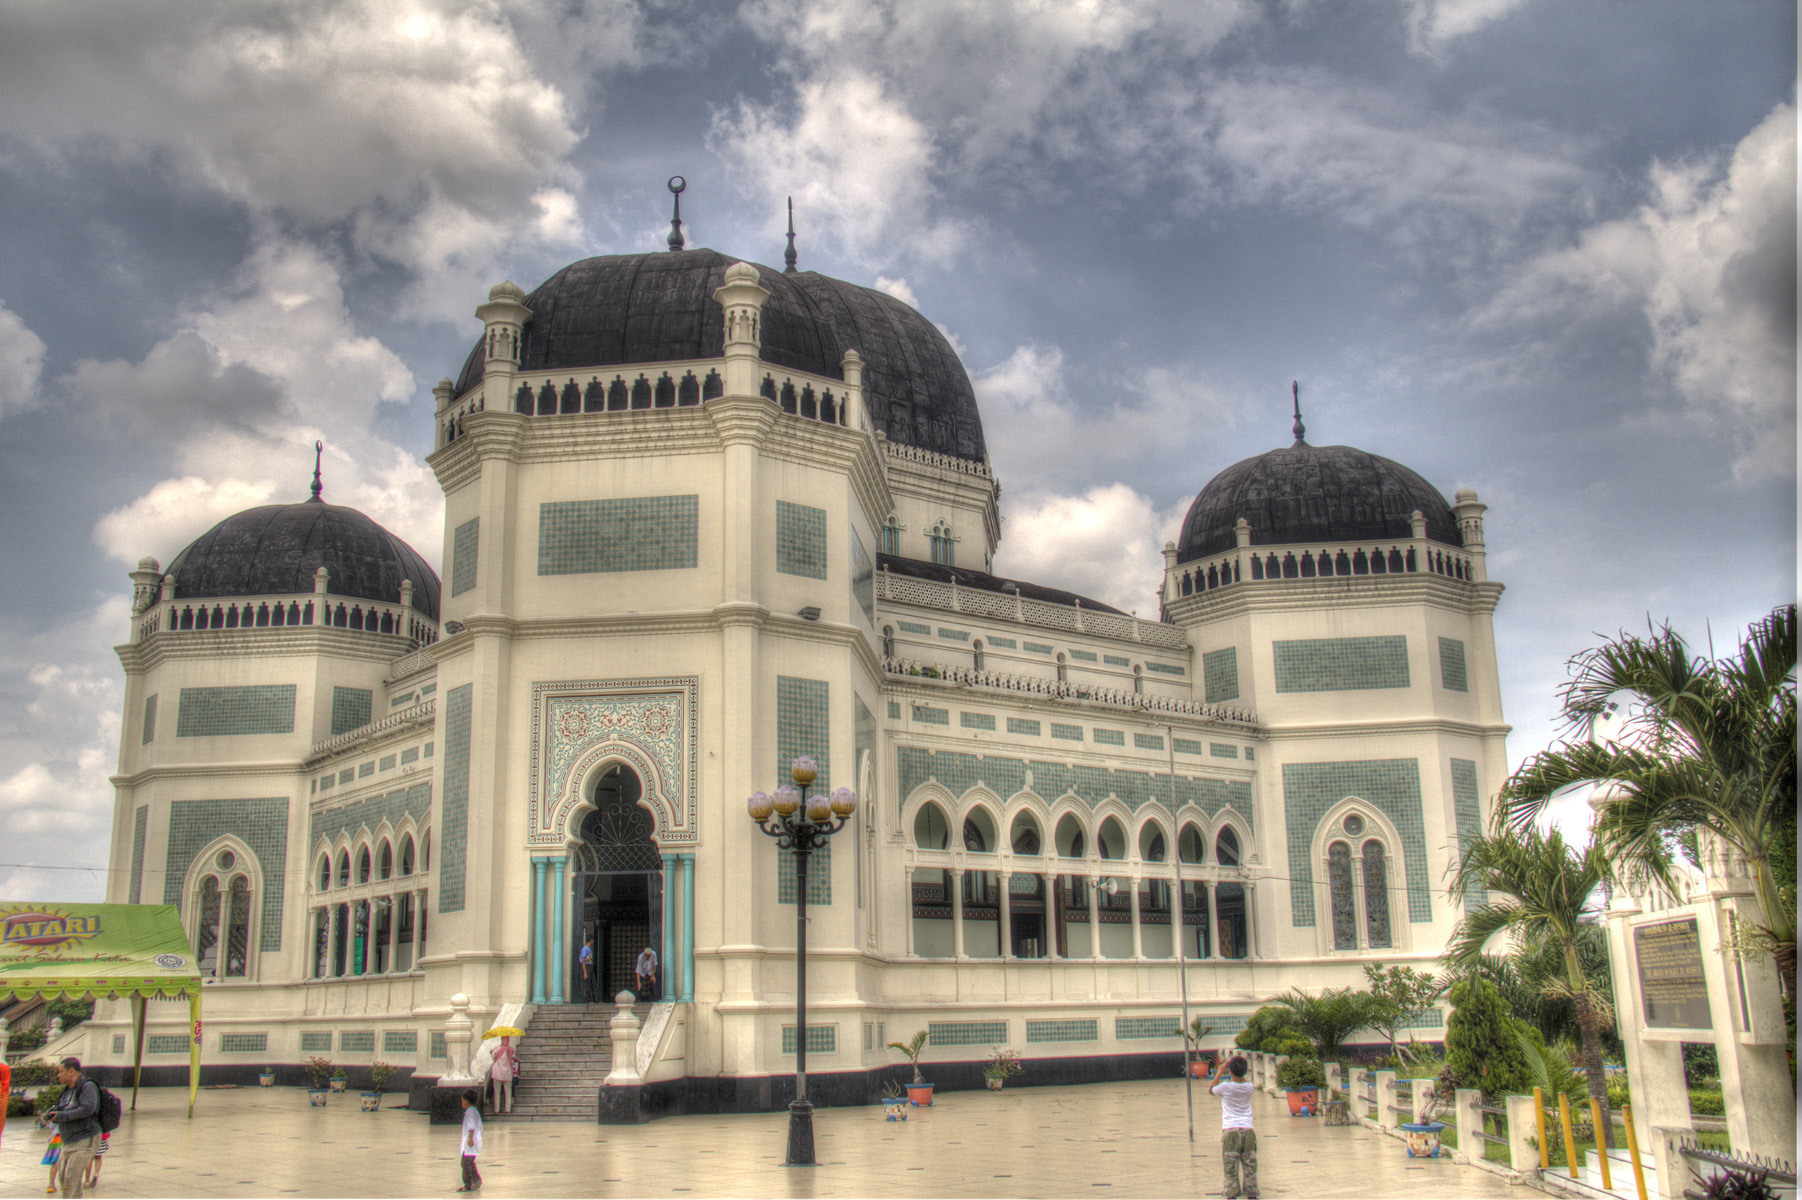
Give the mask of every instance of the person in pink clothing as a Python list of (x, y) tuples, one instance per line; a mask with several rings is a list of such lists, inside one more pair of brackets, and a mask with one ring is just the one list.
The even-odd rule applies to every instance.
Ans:
[(511, 1113), (513, 1082), (517, 1074), (517, 1054), (509, 1036), (501, 1036), (499, 1047), (493, 1052), (491, 1075), (495, 1091), (495, 1112), (500, 1113)]

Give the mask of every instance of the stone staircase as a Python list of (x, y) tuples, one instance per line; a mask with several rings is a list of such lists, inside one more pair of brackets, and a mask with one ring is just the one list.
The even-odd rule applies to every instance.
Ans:
[[(523, 1078), (515, 1085), (512, 1114), (488, 1116), (491, 1121), (566, 1121), (594, 1123), (597, 1119), (599, 1091), (612, 1068), (610, 1022), (618, 1008), (610, 1004), (537, 1005), (520, 1045)], [(642, 1022), (651, 1010), (649, 1003), (634, 1005), (634, 1012)]]

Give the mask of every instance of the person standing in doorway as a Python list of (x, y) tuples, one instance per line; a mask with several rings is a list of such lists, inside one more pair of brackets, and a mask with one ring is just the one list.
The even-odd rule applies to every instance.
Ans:
[(657, 953), (647, 945), (636, 960), (635, 971), (639, 999), (647, 1001), (655, 1001), (659, 962)]
[(594, 940), (591, 935), (585, 942), (579, 953), (579, 962), (581, 969), (583, 1000), (587, 1003), (596, 1003), (596, 983), (594, 967)]
[[(1228, 1200), (1255, 1200), (1259, 1195), (1257, 1171), (1257, 1142), (1251, 1108), (1251, 1098), (1255, 1090), (1254, 1085), (1246, 1081), (1248, 1065), (1243, 1056), (1235, 1056), (1216, 1070), (1211, 1093), (1220, 1097), (1222, 1102), (1222, 1144), (1224, 1175), (1224, 1197)], [(1221, 1078), (1230, 1072), (1231, 1080)]]

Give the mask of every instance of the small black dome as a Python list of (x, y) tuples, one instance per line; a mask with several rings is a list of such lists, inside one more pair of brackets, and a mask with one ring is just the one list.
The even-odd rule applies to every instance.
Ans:
[(322, 565), (330, 572), (329, 594), (398, 604), (402, 580), (413, 581), (413, 608), (435, 621), (438, 615), (440, 584), (437, 575), (412, 548), (356, 509), (313, 501), (253, 508), (227, 518), (189, 545), (173, 562), (166, 573), (175, 577), (175, 599), (312, 594), (315, 571)]
[[(943, 335), (919, 312), (890, 295), (811, 272), (787, 274), (753, 263), (770, 297), (763, 309), (760, 336), (765, 363), (838, 379), (844, 351), (856, 348), (863, 360), (863, 395), (876, 427), (898, 443), (980, 462), (987, 452), (972, 386), (959, 358)], [(735, 260), (707, 248), (596, 257), (573, 263), (555, 274), (524, 299), (533, 316), (525, 328), (521, 350), (522, 371), (558, 370), (719, 357), (723, 352), (723, 311), (712, 295)], [(459, 395), (480, 384), (483, 365), (483, 340), (477, 339), (455, 386)]]
[(1457, 524), (1444, 497), (1419, 475), (1394, 461), (1348, 446), (1315, 447), (1302, 443), (1247, 459), (1223, 470), (1201, 490), (1187, 513), (1178, 545), (1178, 562), (1187, 562), (1219, 553), (1235, 545), (1234, 525), (1242, 517), (1250, 523), (1252, 544), (1267, 545), (1411, 538), (1410, 514), (1418, 509), (1426, 518), (1426, 537), (1446, 545), (1462, 546)]

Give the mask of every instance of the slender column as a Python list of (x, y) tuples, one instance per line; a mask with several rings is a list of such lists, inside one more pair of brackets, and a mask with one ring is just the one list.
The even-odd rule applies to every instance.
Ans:
[(1218, 962), (1221, 958), (1221, 941), (1219, 933), (1217, 913), (1217, 883), (1208, 880), (1205, 884), (1204, 898), (1206, 903), (1206, 910), (1203, 915), (1203, 927), (1207, 941), (1207, 960)]
[(1132, 941), (1134, 960), (1142, 960), (1144, 957), (1142, 938), (1140, 880), (1135, 878), (1130, 881), (1131, 897)]
[(545, 876), (546, 858), (535, 856), (532, 860), (534, 879), (533, 908), (533, 952), (532, 999), (534, 1004), (546, 1003), (545, 988), (545, 938), (546, 882)]
[(388, 900), (388, 922), (386, 968), (390, 974), (398, 970), (397, 954), (398, 944), (399, 908), (395, 895), (389, 895)]
[(1100, 890), (1101, 876), (1091, 876), (1088, 880), (1089, 884), (1088, 909), (1089, 914), (1090, 958), (1098, 959), (1102, 957), (1100, 932), (1098, 895)]
[(1255, 923), (1255, 901), (1254, 884), (1248, 881), (1243, 884), (1246, 931), (1246, 956), (1248, 960), (1258, 958), (1257, 947), (1257, 931)]
[(659, 992), (660, 999), (668, 999), (674, 967), (676, 930), (671, 911), (671, 902), (676, 894), (675, 877), (679, 867), (679, 857), (671, 853), (662, 856), (664, 879), (663, 892), (661, 961), (662, 973), (662, 987)]
[(960, 868), (950, 872), (952, 881), (954, 932), (954, 956), (959, 959), (965, 958), (965, 947), (963, 917), (962, 888), (964, 873)]
[[(341, 905), (334, 903), (328, 907), (328, 950), (326, 972), (328, 977), (337, 978), (343, 973), (338, 970), (338, 955), (342, 939), (338, 917)], [(346, 955), (346, 962), (348, 967), (348, 955)]]
[(999, 873), (999, 924), (998, 928), (999, 948), (1003, 959), (1013, 959), (1011, 929), (1011, 872)]
[(904, 910), (905, 924), (905, 949), (908, 957), (914, 957), (917, 953), (915, 937), (916, 921), (914, 913), (914, 869), (907, 866), (904, 870), (905, 906)]
[(548, 997), (550, 1003), (566, 1003), (567, 999), (564, 986), (564, 961), (567, 956), (565, 937), (565, 911), (568, 899), (564, 885), (567, 856), (557, 856), (550, 860), (551, 929), (549, 963)]
[(1048, 949), (1044, 957), (1054, 960), (1060, 959), (1057, 938), (1057, 934), (1061, 905), (1061, 899), (1057, 886), (1057, 876), (1055, 872), (1048, 872), (1043, 876), (1045, 893), (1044, 914), (1043, 921)]
[(692, 1002), (694, 997), (694, 889), (696, 856), (691, 853), (682, 856), (683, 862), (683, 939), (681, 1001)]

